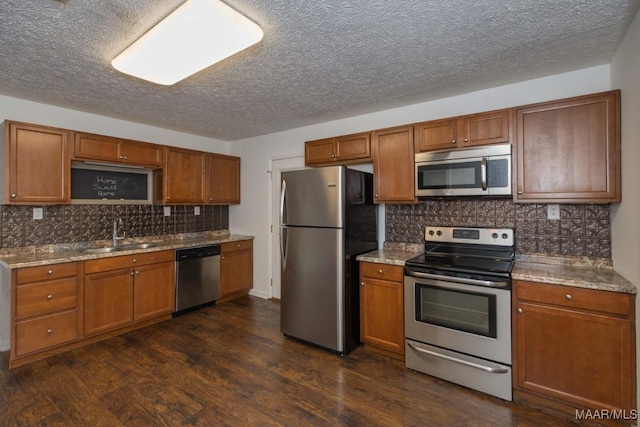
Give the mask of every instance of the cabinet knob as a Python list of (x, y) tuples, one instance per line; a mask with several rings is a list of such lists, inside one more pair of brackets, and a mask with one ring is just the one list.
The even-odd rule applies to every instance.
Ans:
[(378, 194), (376, 192), (375, 197), (376, 198), (378, 198)]
[(523, 191), (522, 190), (518, 190), (517, 193), (518, 195), (522, 195), (523, 193)]
[(16, 196), (15, 192), (14, 194), (13, 192), (11, 195), (11, 198), (15, 198)]
[(140, 272), (137, 270), (135, 270), (135, 275), (139, 275)]
[(365, 286), (365, 282), (363, 280), (361, 283), (361, 286)]
[(566, 294), (565, 296), (566, 300), (571, 301), (573, 299), (571, 294)]
[(130, 274), (132, 276), (134, 276), (135, 272), (134, 274), (134, 271), (131, 271)]
[(226, 258), (227, 257), (223, 256), (222, 255), (221, 260), (225, 260)]
[(137, 262), (137, 259), (133, 259), (132, 262), (135, 263)]
[(121, 155), (120, 154), (119, 159), (123, 159), (123, 156)]
[(52, 270), (48, 270), (47, 273), (49, 275), (53, 274), (53, 271)]
[(47, 299), (48, 301), (52, 300), (53, 296), (54, 295), (49, 294), (48, 296), (47, 294)]
[(468, 142), (469, 141), (467, 137), (466, 139), (465, 137), (464, 142)]
[(381, 269), (379, 269), (378, 272), (379, 274), (383, 274), (383, 270)]
[(456, 139), (452, 139), (451, 142), (451, 144), (456, 144)]
[(127, 156), (126, 155), (122, 158), (125, 160), (127, 160)]
[(242, 245), (239, 243), (235, 246), (239, 247)]
[(51, 329), (47, 329), (46, 334), (49, 335), (54, 331)]
[(523, 313), (523, 309), (522, 308), (518, 308), (517, 311), (520, 315), (521, 314)]

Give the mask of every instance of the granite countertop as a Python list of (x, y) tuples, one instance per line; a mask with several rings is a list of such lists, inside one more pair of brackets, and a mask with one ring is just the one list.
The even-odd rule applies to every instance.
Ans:
[[(541, 256), (525, 256), (517, 258), (512, 273), (513, 280), (525, 280), (543, 283), (576, 287), (632, 294), (637, 294), (637, 288), (612, 268), (610, 260), (594, 260), (557, 257), (551, 258)], [(378, 250), (359, 255), (356, 260), (385, 264), (404, 266), (406, 261), (422, 253), (425, 248), (419, 244), (385, 243), (383, 248)]]
[(107, 253), (93, 254), (81, 252), (85, 248), (110, 246), (112, 242), (108, 241), (78, 243), (61, 245), (50, 245), (38, 247), (18, 248), (10, 250), (4, 250), (0, 252), (0, 265), (10, 269), (39, 266), (74, 261), (80, 261), (126, 255), (137, 253), (143, 253), (221, 243), (243, 240), (253, 240), (253, 236), (231, 234), (227, 231), (218, 232), (188, 233), (179, 235), (147, 237), (128, 240), (118, 244), (122, 246), (134, 243), (155, 243), (151, 248), (128, 250), (120, 250)]

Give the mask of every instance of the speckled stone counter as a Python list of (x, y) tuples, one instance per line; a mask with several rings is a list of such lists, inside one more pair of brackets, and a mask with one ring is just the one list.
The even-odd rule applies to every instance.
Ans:
[(356, 260), (361, 261), (377, 263), (404, 266), (405, 262), (410, 259), (423, 253), (424, 249), (423, 245), (417, 244), (387, 243), (385, 242), (383, 248), (378, 250), (359, 255)]
[[(82, 250), (91, 247), (98, 247), (109, 246), (111, 242), (107, 241), (61, 245), (52, 245), (39, 247), (19, 248), (12, 250), (3, 250), (0, 254), (0, 265), (11, 269), (46, 265), (74, 261), (80, 261), (139, 253), (143, 253), (174, 249), (242, 240), (254, 239), (254, 236), (237, 235), (226, 232), (205, 232), (178, 235), (150, 237), (135, 239), (135, 243), (152, 243), (156, 245), (150, 248), (129, 250), (120, 250), (108, 253), (92, 254), (82, 252)], [(123, 246), (134, 242), (126, 241), (118, 244)]]

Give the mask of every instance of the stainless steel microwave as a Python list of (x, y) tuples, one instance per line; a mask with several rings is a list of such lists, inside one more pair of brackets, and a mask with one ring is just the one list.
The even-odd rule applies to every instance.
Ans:
[(416, 196), (471, 196), (494, 195), (512, 195), (511, 177), (512, 173), (511, 144), (498, 144), (474, 148), (455, 150), (442, 150), (415, 154), (415, 168)]

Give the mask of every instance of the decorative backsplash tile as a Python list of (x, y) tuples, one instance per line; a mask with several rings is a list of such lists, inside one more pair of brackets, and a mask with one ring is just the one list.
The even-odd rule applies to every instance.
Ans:
[(33, 220), (33, 208), (38, 206), (24, 206), (0, 205), (0, 247), (4, 248), (93, 241), (111, 239), (114, 218), (118, 217), (122, 219), (126, 236), (132, 238), (149, 236), (208, 231), (224, 230), (229, 228), (229, 219), (228, 206), (199, 206), (201, 215), (194, 215), (194, 206), (170, 205), (172, 213), (170, 217), (164, 217), (164, 207), (153, 205), (61, 205), (43, 206), (43, 220)]
[(426, 225), (446, 226), (504, 227), (515, 228), (516, 252), (520, 254), (532, 254), (574, 256), (584, 256), (594, 258), (611, 258), (610, 205), (561, 205), (559, 220), (547, 220), (547, 204), (516, 204), (510, 199), (452, 199), (424, 200), (414, 205), (386, 205), (386, 242), (422, 243), (424, 239), (424, 229)]

